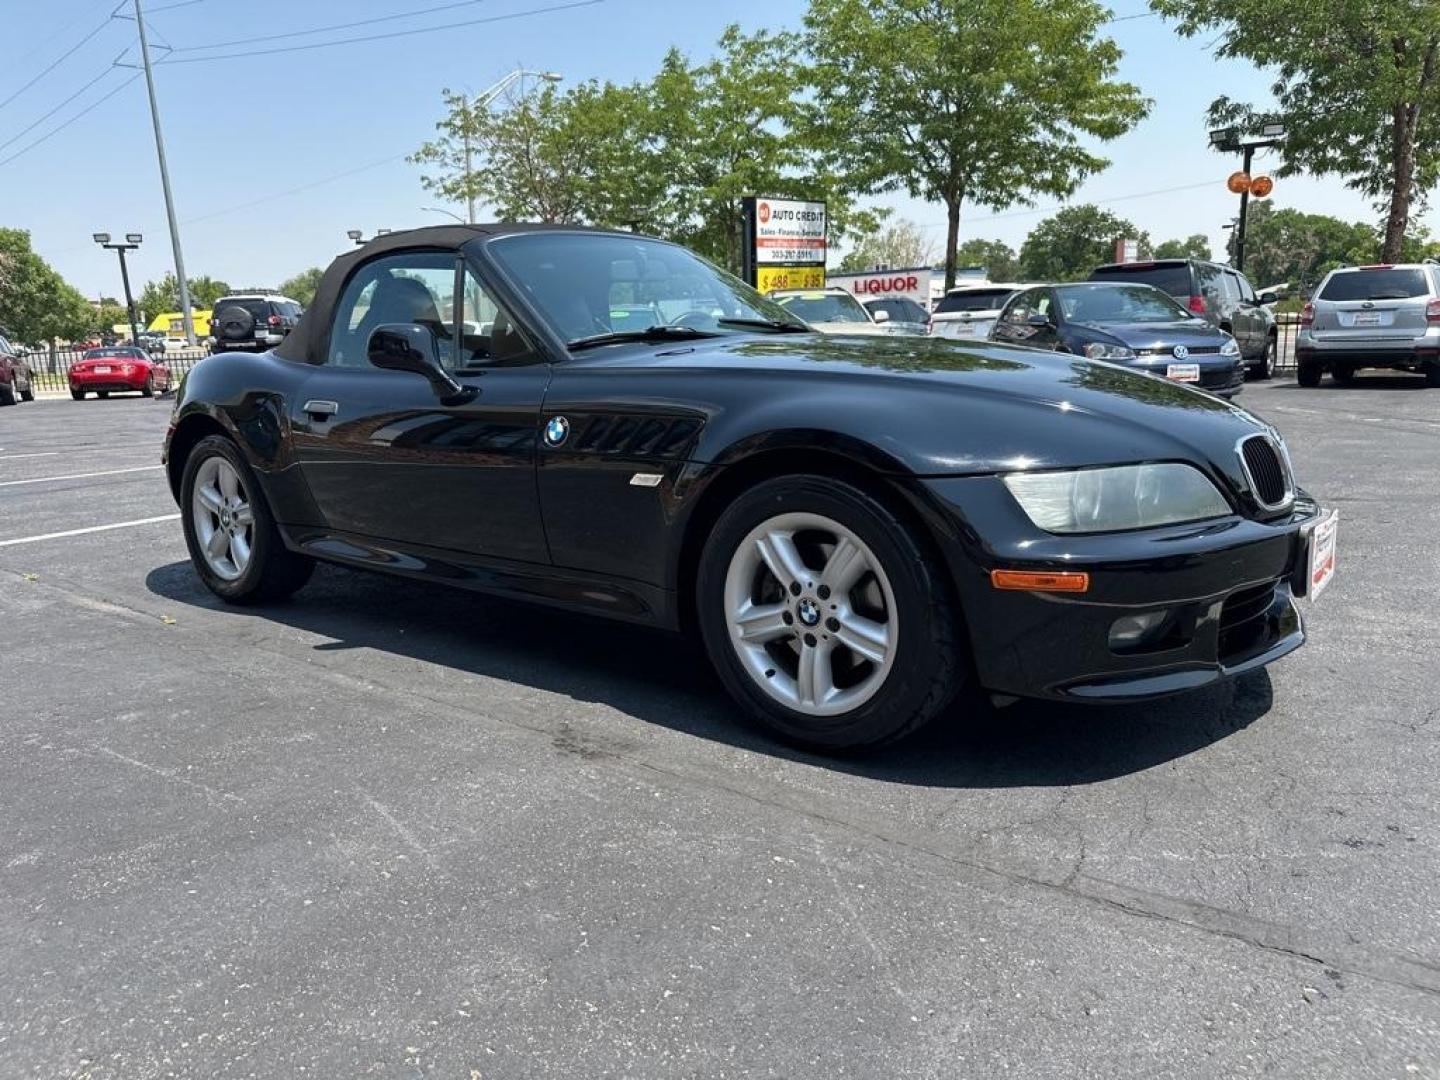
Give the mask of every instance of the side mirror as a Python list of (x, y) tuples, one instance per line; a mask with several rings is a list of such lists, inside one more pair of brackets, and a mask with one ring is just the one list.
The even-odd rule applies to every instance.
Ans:
[(877, 324), (889, 323), (891, 317), (888, 311), (882, 309), (872, 313), (873, 321)]
[(473, 392), (454, 380), (441, 366), (438, 340), (434, 331), (429, 327), (412, 323), (382, 325), (373, 331), (367, 344), (367, 358), (373, 366), (386, 370), (406, 372), (422, 376), (430, 382), (443, 404), (454, 404), (473, 396)]
[(1037, 329), (1046, 329), (1053, 325), (1052, 321), (1048, 315), (1038, 312), (1032, 312), (1027, 318), (1026, 323), (1031, 327)]
[(1259, 294), (1256, 301), (1259, 306), (1264, 306), (1277, 303), (1280, 298), (1276, 292), (1272, 291), (1267, 291)]

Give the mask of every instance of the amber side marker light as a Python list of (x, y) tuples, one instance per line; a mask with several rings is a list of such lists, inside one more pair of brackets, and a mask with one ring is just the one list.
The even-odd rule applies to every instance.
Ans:
[(1008, 590), (1083, 593), (1087, 591), (1090, 583), (1089, 574), (1084, 572), (1061, 572), (1041, 573), (993, 569), (990, 576), (992, 585), (995, 589)]

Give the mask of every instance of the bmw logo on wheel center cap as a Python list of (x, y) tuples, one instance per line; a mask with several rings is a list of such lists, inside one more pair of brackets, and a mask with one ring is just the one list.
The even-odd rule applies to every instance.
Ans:
[(1173, 349), (1173, 355), (1178, 360), (1183, 360), (1187, 358), (1189, 354), (1188, 348), (1184, 345), (1176, 345)]
[(544, 438), (547, 444), (553, 447), (558, 447), (567, 439), (570, 427), (569, 422), (564, 416), (556, 416), (549, 420), (544, 429)]
[(820, 609), (814, 601), (807, 597), (801, 600), (797, 606), (796, 613), (799, 620), (802, 624), (808, 627), (816, 626), (820, 620)]

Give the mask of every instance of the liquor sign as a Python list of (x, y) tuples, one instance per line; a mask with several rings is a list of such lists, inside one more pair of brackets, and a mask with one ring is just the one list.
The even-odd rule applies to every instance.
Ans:
[(936, 273), (929, 266), (879, 271), (833, 273), (828, 276), (829, 283), (846, 289), (862, 302), (878, 299), (905, 298), (912, 300), (929, 310)]
[(747, 197), (744, 201), (745, 251), (745, 276), (761, 293), (780, 288), (818, 288), (824, 286), (827, 249), (827, 210), (824, 202), (756, 197)]

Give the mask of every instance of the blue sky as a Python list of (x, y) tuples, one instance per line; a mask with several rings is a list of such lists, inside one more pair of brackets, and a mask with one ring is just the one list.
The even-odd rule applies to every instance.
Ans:
[[(707, 56), (727, 22), (750, 29), (796, 25), (804, 0), (729, 0), (724, 4), (637, 0), (604, 0), (587, 7), (342, 47), (157, 67), (157, 81), (189, 274), (218, 276), (236, 286), (273, 284), (346, 248), (346, 229), (401, 228), (444, 220), (419, 208), (436, 205), (402, 157), (428, 138), (438, 117), (441, 87), (479, 91), (517, 65), (558, 71), (570, 80), (647, 78), (672, 44), (697, 59)], [(37, 249), (87, 295), (119, 292), (114, 260), (90, 241), (92, 231), (145, 232), (147, 242), (132, 263), (136, 282), (158, 277), (172, 266), (143, 82), (139, 79), (37, 148), (0, 167), (0, 225), (30, 229)], [(1202, 41), (1183, 41), (1157, 17), (1117, 20), (1110, 31), (1126, 52), (1121, 73), (1154, 99), (1153, 114), (1135, 130), (1104, 148), (1114, 165), (1080, 189), (1073, 201), (1101, 201), (1158, 239), (1204, 232), (1220, 252), (1236, 201), (1220, 182), (1239, 163), (1206, 149), (1203, 108), (1221, 92), (1262, 102), (1267, 96), (1267, 77), (1245, 65), (1215, 61)], [(157, 38), (180, 49), (439, 7), (443, 0), (145, 0)], [(10, 156), (132, 75), (118, 68), (23, 137), (19, 133), (102, 73), (134, 40), (134, 22), (116, 19), (0, 112), (0, 160)], [(8, 45), (0, 79), (0, 102), (104, 22), (118, 0), (0, 0), (0, 39)], [(1379, 219), (1363, 198), (1336, 181), (1299, 178), (1278, 183), (1274, 203), (1351, 218)], [(561, 4), (567, 0), (485, 0), (428, 16), (384, 22), (334, 38), (454, 23)], [(967, 209), (961, 237), (997, 237), (1015, 246), (1054, 203), (1046, 199), (1039, 211)], [(943, 207), (898, 200), (897, 212), (929, 228), (939, 250), (943, 235)], [(1145, 12), (1143, 0), (1114, 0), (1117, 17)], [(290, 39), (287, 47), (326, 41), (318, 35)]]

